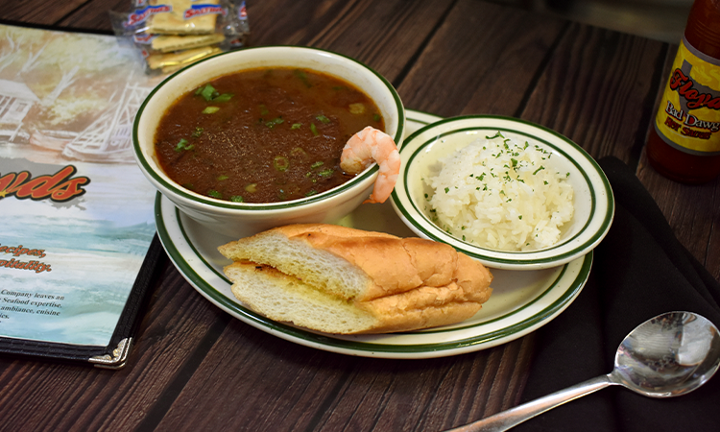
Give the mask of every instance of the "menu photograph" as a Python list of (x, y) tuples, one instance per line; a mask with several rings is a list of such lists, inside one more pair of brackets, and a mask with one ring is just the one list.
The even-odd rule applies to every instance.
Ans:
[(65, 344), (104, 346), (109, 343), (154, 235), (154, 203), (156, 191), (141, 173), (134, 161), (131, 142), (133, 120), (138, 107), (160, 79), (146, 76), (135, 50), (120, 45), (115, 37), (61, 32), (0, 25), (0, 215), (0, 337)]

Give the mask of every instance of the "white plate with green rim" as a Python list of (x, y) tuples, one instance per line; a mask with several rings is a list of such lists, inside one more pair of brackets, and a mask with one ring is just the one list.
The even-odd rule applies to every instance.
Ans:
[[(480, 312), (470, 320), (455, 325), (413, 332), (380, 335), (338, 336), (314, 332), (270, 320), (251, 311), (234, 298), (230, 290), (231, 282), (223, 275), (222, 268), (229, 263), (217, 250), (217, 246), (236, 240), (208, 230), (184, 215), (167, 199), (158, 194), (156, 202), (156, 221), (159, 237), (171, 260), (185, 278), (197, 291), (211, 302), (234, 317), (265, 332), (301, 345), (338, 353), (368, 357), (416, 359), (449, 356), (490, 348), (519, 338), (547, 323), (569, 306), (581, 291), (589, 276), (592, 264), (592, 253), (555, 268), (525, 272), (494, 270), (493, 294)], [(390, 203), (362, 205), (339, 224), (369, 230), (382, 231), (405, 237), (414, 235), (394, 213)], [(440, 118), (415, 111), (407, 111), (407, 128), (410, 133)]]
[[(514, 118), (484, 115), (476, 115), (443, 119), (416, 130), (405, 139), (401, 150), (402, 168), (392, 195), (392, 205), (400, 219), (418, 236), (448, 244), (492, 268), (508, 270), (538, 270), (563, 265), (585, 255), (598, 245), (610, 229), (614, 215), (614, 197), (608, 179), (593, 158), (571, 140), (545, 127)], [(499, 132), (504, 139), (510, 139), (519, 144), (543, 153), (543, 164), (537, 169), (553, 169), (563, 174), (564, 180), (572, 186), (574, 212), (571, 220), (562, 225), (559, 241), (551, 246), (540, 249), (525, 251), (504, 251), (481, 246), (464, 236), (465, 232), (451, 233), (452, 229), (439, 227), (434, 221), (433, 210), (427, 198), (434, 193), (424, 180), (438, 170), (439, 161), (478, 140), (482, 141), (487, 137), (497, 137)], [(476, 182), (480, 191), (482, 175), (476, 175), (470, 182)], [(476, 171), (485, 171), (481, 166)]]

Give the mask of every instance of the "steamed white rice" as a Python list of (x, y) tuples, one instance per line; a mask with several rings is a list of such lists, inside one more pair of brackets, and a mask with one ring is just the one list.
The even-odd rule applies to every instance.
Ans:
[(488, 248), (509, 251), (542, 249), (553, 245), (559, 241), (563, 224), (571, 220), (573, 215), (573, 190), (567, 179), (570, 174), (553, 168), (552, 153), (538, 146), (508, 138), (498, 132), (495, 136), (482, 137), (440, 161), (439, 169), (424, 181), (433, 191), (427, 196), (431, 214), (435, 223), (450, 234), (469, 243)]

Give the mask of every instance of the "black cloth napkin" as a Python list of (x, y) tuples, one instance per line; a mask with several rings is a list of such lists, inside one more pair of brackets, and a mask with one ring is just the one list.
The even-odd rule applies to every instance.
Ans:
[[(709, 273), (677, 240), (656, 203), (628, 166), (615, 157), (598, 160), (613, 188), (616, 204), (615, 220), (607, 236), (595, 250), (593, 266), (589, 281), (572, 305), (552, 321), (537, 331), (535, 354), (522, 400), (526, 402), (611, 371), (616, 349), (627, 333), (644, 321), (662, 313), (673, 311), (690, 311), (703, 315), (720, 328), (720, 284)], [(613, 386), (555, 408), (516, 427), (515, 431), (628, 431), (720, 431), (720, 372), (702, 387), (687, 395), (665, 399), (646, 398), (620, 386)]]

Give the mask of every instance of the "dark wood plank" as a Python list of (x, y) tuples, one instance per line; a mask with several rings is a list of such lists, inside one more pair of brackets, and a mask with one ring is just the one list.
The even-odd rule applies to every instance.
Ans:
[[(238, 321), (233, 321), (228, 327), (170, 409), (160, 425), (160, 429), (171, 430), (179, 427), (192, 429), (259, 430), (310, 430), (316, 414), (327, 396), (335, 393), (334, 387), (346, 374), (346, 369), (351, 369), (357, 358), (335, 354), (328, 354), (315, 349), (303, 347), (268, 335)], [(204, 416), (196, 416), (195, 412), (203, 412)]]
[(49, 2), (45, 0), (5, 0), (0, 15), (0, 19), (39, 25), (54, 25), (64, 17), (70, 14), (88, 0), (70, 0), (59, 2)]
[(329, 431), (349, 429), (385, 431), (404, 430), (442, 430), (478, 419), (490, 412), (502, 409), (503, 398), (495, 393), (494, 380), (505, 381), (508, 365), (518, 356), (518, 352), (526, 346), (527, 341), (519, 340), (488, 351), (452, 357), (417, 361), (395, 361), (389, 360), (361, 361), (324, 417), (317, 430)]
[(404, 68), (411, 63), (416, 53), (425, 49), (424, 42), (439, 24), (453, 3), (449, 0), (435, 1), (382, 1), (362, 0), (352, 7), (345, 10), (322, 32), (312, 38), (308, 44), (342, 53), (366, 63), (391, 82), (396, 85)]
[[(491, 350), (452, 357), (420, 360), (401, 360), (361, 358), (325, 352), (310, 348), (296, 346), (286, 341), (272, 338), (239, 322), (232, 322), (179, 396), (159, 426), (161, 430), (204, 428), (238, 430), (305, 430), (332, 431), (345, 429), (375, 431), (412, 430), (438, 430), (466, 423), (514, 405), (525, 381), (519, 370), (525, 369), (533, 338), (524, 338)], [(519, 357), (527, 360), (517, 367), (514, 360)]]
[(561, 20), (540, 17), (523, 11), (499, 6), (494, 4), (464, 0), (457, 3), (443, 24), (434, 35), (398, 89), (405, 106), (447, 117), (463, 114), (486, 114), (515, 115), (523, 103), (526, 94), (532, 86), (535, 71), (543, 67), (545, 58), (551, 51), (553, 43), (562, 33), (566, 23)]
[(703, 185), (686, 185), (675, 182), (661, 176), (648, 163), (646, 154), (643, 152), (637, 175), (649, 191), (667, 219), (677, 238), (700, 263), (704, 265), (715, 279), (720, 281), (720, 248), (716, 245), (720, 244), (720, 178)]
[(356, 7), (357, 1), (343, 2), (328, 0), (313, 2), (300, 2), (288, 0), (270, 2), (248, 2), (248, 13), (252, 36), (251, 45), (310, 45), (312, 39), (321, 33), (325, 32), (328, 26), (339, 17)]
[(99, 31), (107, 33), (113, 31), (110, 18), (109, 11), (122, 12), (129, 13), (132, 2), (127, 0), (94, 0), (85, 3), (83, 6), (73, 11), (73, 13), (66, 16), (55, 24), (61, 27), (88, 30)]
[[(417, 51), (423, 49), (423, 41), (433, 30), (451, 4), (451, 0), (409, 2), (396, 0), (379, 2), (370, 0), (354, 0), (346, 2), (303, 2), (285, 1), (278, 4), (260, 3), (250, 5), (249, 12), (253, 45), (268, 45), (279, 44), (312, 46), (329, 50), (352, 57), (367, 64), (393, 83)], [(257, 20), (253, 18), (253, 11), (259, 12)]]

